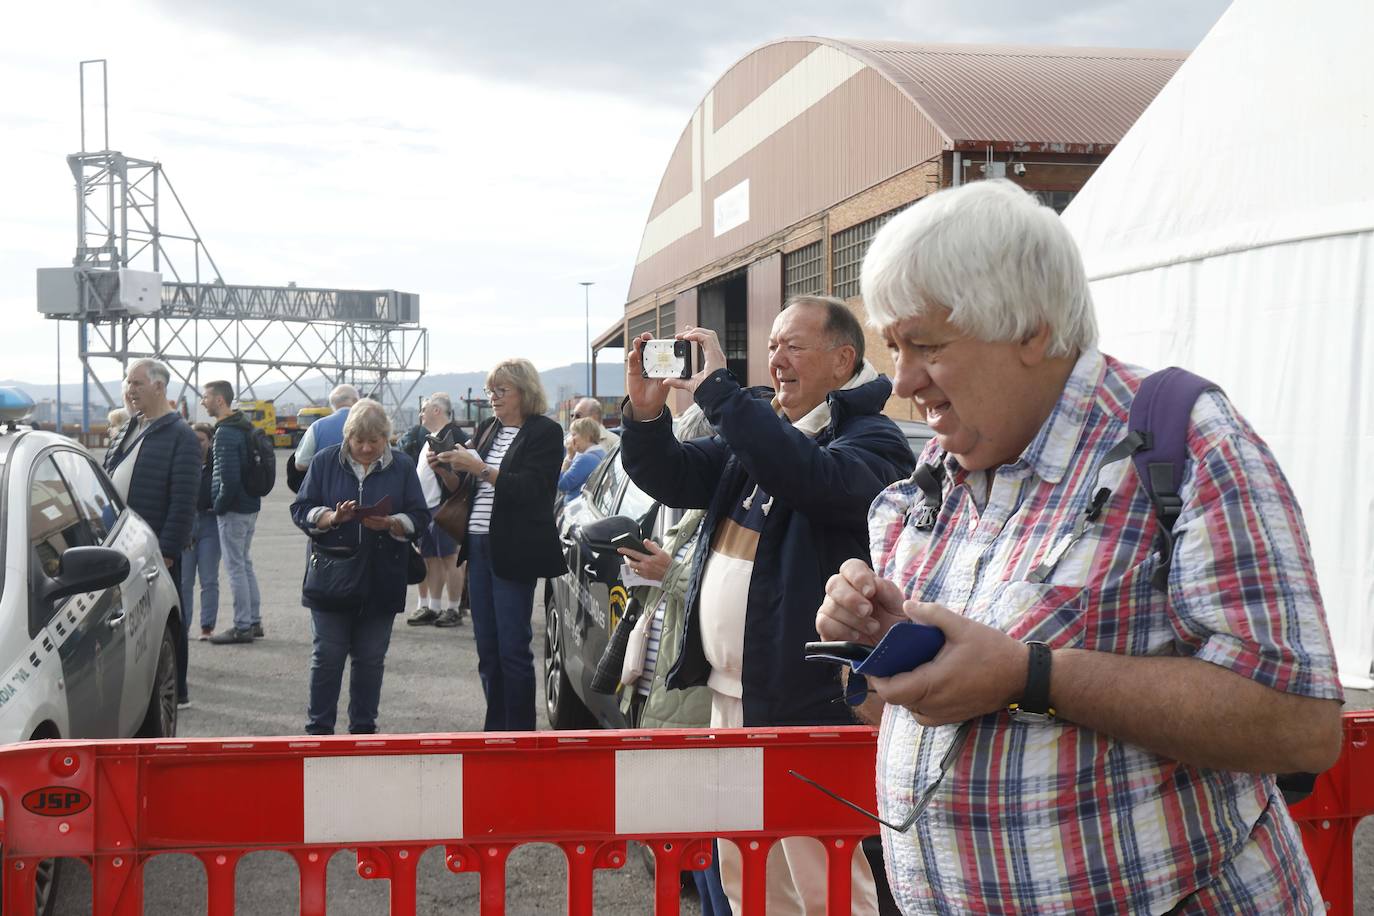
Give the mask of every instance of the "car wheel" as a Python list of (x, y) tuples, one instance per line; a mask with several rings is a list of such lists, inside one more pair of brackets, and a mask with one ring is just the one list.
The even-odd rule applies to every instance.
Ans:
[(567, 676), (563, 661), (563, 648), (561, 636), (560, 616), (550, 589), (550, 594), (546, 595), (545, 638), (544, 643), (544, 678), (547, 715), (550, 725), (555, 729), (597, 728), (597, 722), (576, 694)]
[(177, 642), (174, 628), (179, 624), (174, 617), (168, 617), (159, 649), (153, 686), (144, 720), (135, 736), (142, 738), (166, 738), (175, 737), (177, 724)]

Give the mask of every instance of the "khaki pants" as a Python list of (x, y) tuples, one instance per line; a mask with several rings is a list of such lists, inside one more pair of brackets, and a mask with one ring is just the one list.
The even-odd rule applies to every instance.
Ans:
[[(825, 916), (828, 865), (825, 847), (812, 837), (792, 837), (783, 839), (771, 848), (767, 860), (767, 916)], [(742, 858), (735, 844), (722, 838), (717, 844), (719, 862), (724, 889), (736, 916), (755, 916), (742, 911)], [(877, 914), (878, 908), (873, 875), (861, 848), (856, 846), (851, 874), (852, 913), (858, 916)], [(710, 728), (743, 728), (743, 707), (740, 699), (713, 691)]]

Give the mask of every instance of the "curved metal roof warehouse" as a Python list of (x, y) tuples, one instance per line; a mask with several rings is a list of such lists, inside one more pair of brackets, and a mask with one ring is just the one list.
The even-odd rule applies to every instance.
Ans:
[(766, 339), (771, 322), (787, 295), (824, 292), (857, 301), (857, 270), (872, 234), (886, 217), (938, 188), (993, 175), (1010, 177), (1061, 210), (1181, 64), (1187, 52), (1175, 51), (994, 45), (946, 45), (811, 38), (780, 39), (752, 51), (720, 77), (691, 116), (666, 166), (643, 234), (627, 299), (626, 318), (595, 340), (595, 348), (623, 346), (627, 334), (667, 333), (693, 323), (720, 331), (736, 374), (751, 384), (767, 384)]

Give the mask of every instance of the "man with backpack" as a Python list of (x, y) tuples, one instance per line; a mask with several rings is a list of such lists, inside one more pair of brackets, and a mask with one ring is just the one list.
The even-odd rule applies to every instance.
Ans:
[(1098, 351), (1092, 301), (1077, 248), (1054, 212), (1008, 181), (991, 179), (933, 194), (885, 224), (868, 248), (861, 275), (865, 311), (895, 357), (894, 386), (937, 434), (912, 477), (883, 491), (868, 512), (872, 567), (852, 559), (831, 579), (815, 622), (822, 639), (875, 643), (900, 622), (938, 627), (944, 646), (928, 663), (867, 683), (884, 703), (877, 767), (879, 817), (893, 894), (906, 915), (974, 912), (1307, 914), (1323, 912), (1322, 898), (1276, 776), (1328, 768), (1339, 755), (1341, 689), (1301, 511), (1269, 448), (1216, 387), (1175, 369), (1153, 375)]
[(273, 486), (267, 468), (275, 475), (275, 461), (269, 439), (265, 456), (258, 440), (267, 438), (241, 412), (231, 408), (234, 392), (230, 382), (217, 380), (205, 384), (201, 405), (216, 420), (212, 451), (214, 467), (211, 486), (212, 508), (217, 517), (222, 553), (233, 602), (233, 625), (208, 639), (211, 644), (248, 644), (264, 635), (261, 619), (261, 599), (252, 561), (251, 546), (262, 496)]

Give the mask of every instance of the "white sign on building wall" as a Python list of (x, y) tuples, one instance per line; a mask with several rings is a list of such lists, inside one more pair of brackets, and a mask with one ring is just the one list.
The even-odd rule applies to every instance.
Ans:
[(749, 221), (749, 179), (745, 180), (721, 194), (714, 200), (714, 237), (718, 236)]

